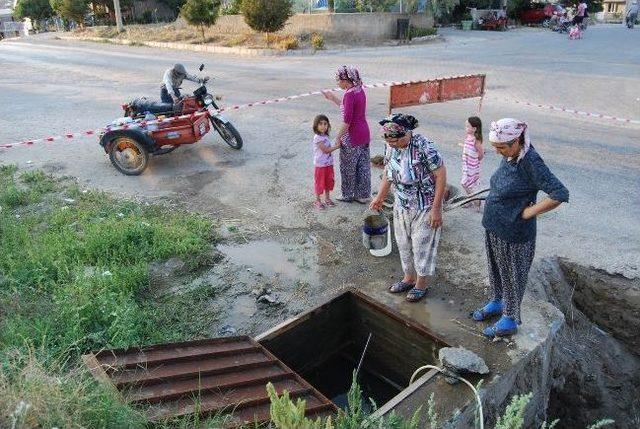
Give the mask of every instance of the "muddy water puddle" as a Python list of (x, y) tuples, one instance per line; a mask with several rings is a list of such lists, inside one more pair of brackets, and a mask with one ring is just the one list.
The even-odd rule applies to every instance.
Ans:
[(283, 244), (273, 240), (259, 240), (239, 245), (222, 245), (217, 248), (227, 256), (229, 261), (235, 265), (246, 267), (265, 276), (274, 276), (293, 281), (301, 281), (311, 284), (319, 284), (319, 279), (317, 265), (317, 251), (313, 246)]

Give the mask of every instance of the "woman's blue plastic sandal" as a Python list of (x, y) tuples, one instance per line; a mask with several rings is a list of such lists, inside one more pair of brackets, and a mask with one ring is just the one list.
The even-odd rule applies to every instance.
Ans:
[(424, 298), (427, 292), (427, 289), (421, 289), (414, 287), (408, 293), (406, 297), (407, 301), (412, 302), (417, 302)]
[(517, 322), (513, 319), (507, 316), (503, 316), (492, 326), (488, 327), (483, 330), (483, 334), (489, 338), (509, 336), (517, 333), (518, 326)]
[(476, 310), (472, 313), (472, 319), (475, 321), (483, 321), (494, 316), (501, 315), (504, 309), (504, 305), (502, 301), (498, 300), (493, 300), (486, 304), (483, 308)]
[(414, 284), (406, 283), (402, 281), (398, 281), (389, 287), (389, 291), (392, 293), (401, 293), (411, 289), (416, 285)]

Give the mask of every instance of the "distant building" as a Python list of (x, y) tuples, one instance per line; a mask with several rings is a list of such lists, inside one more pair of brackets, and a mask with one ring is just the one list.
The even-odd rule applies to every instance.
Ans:
[(632, 0), (603, 0), (603, 8), (602, 19), (606, 22), (621, 22), (627, 11), (630, 5)]
[(613, 14), (624, 13), (626, 9), (626, 0), (603, 0), (603, 12)]
[(15, 31), (7, 31), (5, 35), (5, 22), (10, 23), (14, 22), (13, 16), (12, 16), (17, 0), (0, 0), (0, 36), (5, 37), (11, 37), (16, 35)]

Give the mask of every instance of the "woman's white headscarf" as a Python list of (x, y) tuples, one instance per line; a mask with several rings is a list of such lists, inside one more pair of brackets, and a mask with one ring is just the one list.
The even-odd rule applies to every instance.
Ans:
[(525, 122), (511, 118), (504, 118), (491, 123), (489, 138), (490, 143), (508, 143), (518, 138), (524, 133), (524, 144), (516, 160), (517, 163), (523, 158), (528, 151), (531, 143), (529, 133), (528, 126)]

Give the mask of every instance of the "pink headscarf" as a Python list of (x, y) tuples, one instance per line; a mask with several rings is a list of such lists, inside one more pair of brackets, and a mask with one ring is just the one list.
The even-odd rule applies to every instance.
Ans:
[(516, 162), (520, 161), (528, 151), (531, 143), (528, 129), (528, 125), (524, 122), (511, 118), (504, 118), (491, 123), (489, 138), (490, 143), (508, 143), (520, 137), (524, 132), (524, 144), (517, 158)]
[(335, 74), (336, 80), (347, 80), (351, 82), (356, 88), (362, 86), (362, 81), (359, 72), (357, 68), (352, 66), (346, 66), (342, 65), (344, 66), (339, 67)]

